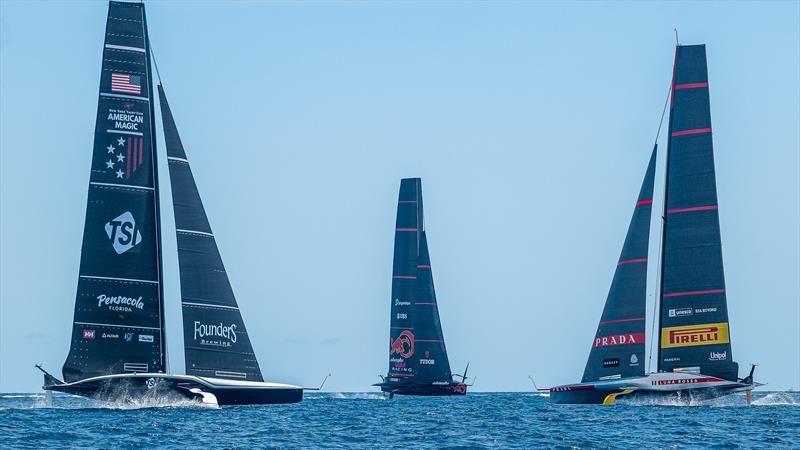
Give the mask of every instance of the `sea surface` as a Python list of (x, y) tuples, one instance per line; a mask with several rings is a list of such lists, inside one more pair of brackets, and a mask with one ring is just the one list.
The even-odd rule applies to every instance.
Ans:
[(189, 403), (130, 405), (107, 405), (72, 396), (56, 395), (49, 402), (43, 394), (0, 394), (0, 448), (427, 448), (800, 448), (800, 394), (789, 392), (754, 393), (753, 406), (747, 406), (743, 394), (701, 403), (671, 404), (634, 404), (622, 402), (612, 406), (576, 406), (550, 405), (545, 393), (472, 393), (465, 397), (396, 397), (390, 400), (377, 393), (312, 393), (300, 404), (211, 408)]

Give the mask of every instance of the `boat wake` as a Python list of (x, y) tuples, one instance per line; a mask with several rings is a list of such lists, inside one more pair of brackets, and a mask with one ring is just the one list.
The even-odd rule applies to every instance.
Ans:
[[(662, 406), (685, 407), (696, 407), (703, 406), (715, 408), (748, 407), (744, 393), (737, 393), (713, 399), (695, 399), (690, 395), (683, 397), (667, 397), (663, 398), (651, 397), (643, 397), (619, 398), (617, 403), (630, 406)], [(769, 392), (767, 393), (754, 393), (752, 402), (750, 406), (800, 406), (800, 395), (792, 392)]]
[(62, 409), (79, 410), (94, 409), (131, 410), (152, 408), (219, 409), (216, 404), (205, 404), (199, 401), (173, 396), (149, 396), (136, 399), (121, 399), (110, 401), (100, 401), (78, 396), (63, 394), (51, 396), (44, 394), (1, 394), (0, 399), (0, 410), (47, 409)]
[(387, 400), (387, 397), (383, 393), (375, 392), (338, 392), (336, 393), (331, 393), (329, 398), (339, 399), (372, 400)]

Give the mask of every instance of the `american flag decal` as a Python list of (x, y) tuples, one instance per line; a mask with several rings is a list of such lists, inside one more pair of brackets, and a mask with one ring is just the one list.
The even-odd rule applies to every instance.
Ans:
[(111, 91), (129, 94), (141, 95), (141, 76), (117, 73), (111, 73)]

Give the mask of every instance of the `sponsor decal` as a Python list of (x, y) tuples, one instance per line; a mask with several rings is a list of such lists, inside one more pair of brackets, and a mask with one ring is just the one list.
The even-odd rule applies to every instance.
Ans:
[(395, 299), (395, 306), (410, 306), (411, 302), (409, 301), (402, 301), (398, 299)]
[(620, 345), (641, 344), (645, 342), (645, 333), (634, 333), (632, 334), (624, 334), (608, 336), (598, 337), (595, 338), (593, 346), (595, 348)]
[(620, 362), (619, 358), (605, 358), (607, 359), (603, 359), (602, 366), (603, 364), (603, 368), (608, 368), (619, 367), (620, 363)]
[(198, 321), (194, 321), (194, 340), (197, 341), (199, 340), (201, 345), (207, 345), (225, 347), (229, 347), (237, 342), (237, 337), (236, 332), (237, 324), (224, 325), (221, 321), (219, 324), (205, 324)]
[(677, 317), (681, 317), (690, 316), (694, 313), (693, 312), (692, 308), (680, 308), (676, 309), (669, 309), (668, 311), (668, 315), (670, 318)]
[(155, 336), (151, 335), (140, 334), (138, 337), (138, 341), (141, 342), (151, 343), (154, 342), (154, 337)]
[(83, 339), (95, 339), (96, 330), (91, 329), (84, 329), (82, 333)]
[(142, 237), (140, 232), (136, 225), (135, 219), (130, 211), (129, 210), (105, 224), (105, 230), (117, 254), (122, 254), (130, 250), (142, 242)]
[(101, 338), (106, 339), (118, 339), (119, 337), (119, 335), (114, 333), (102, 333)]
[(151, 377), (146, 380), (146, 385), (148, 390), (152, 389), (157, 385), (158, 381), (154, 378)]
[(663, 358), (662, 362), (676, 362), (680, 361), (680, 357), (672, 357), (668, 358)]
[(411, 357), (414, 353), (414, 336), (412, 332), (408, 330), (403, 330), (400, 334), (390, 345), (390, 354), (397, 354), (404, 359)]
[(125, 333), (124, 336), (125, 341), (128, 342), (132, 341), (133, 335), (132, 331), (127, 333)]
[(424, 358), (419, 359), (419, 364), (422, 365), (435, 365), (435, 359), (431, 359), (430, 356), (430, 351), (425, 350), (424, 354)]
[(398, 320), (402, 320), (407, 319), (407, 313), (398, 313), (397, 312), (396, 317)]
[(695, 308), (694, 311), (695, 314), (710, 313), (717, 312), (718, 309), (715, 307), (711, 307), (707, 308)]
[(713, 324), (704, 324), (663, 328), (661, 331), (661, 348), (668, 348), (729, 343), (728, 323), (717, 323)]
[(132, 312), (134, 308), (139, 310), (143, 310), (144, 304), (142, 300), (142, 295), (136, 298), (121, 296), (107, 296), (103, 294), (97, 296), (98, 302), (98, 307), (105, 306), (112, 311), (117, 311)]
[(719, 352), (715, 352), (711, 351), (713, 352), (709, 352), (709, 360), (712, 361), (720, 361), (727, 360), (727, 351)]
[(630, 358), (630, 366), (638, 366), (638, 358), (636, 354), (632, 354)]
[(662, 385), (691, 384), (698, 383), (704, 383), (724, 381), (722, 379), (714, 377), (706, 377), (702, 378), (681, 378), (675, 379), (655, 380), (650, 383), (657, 386)]

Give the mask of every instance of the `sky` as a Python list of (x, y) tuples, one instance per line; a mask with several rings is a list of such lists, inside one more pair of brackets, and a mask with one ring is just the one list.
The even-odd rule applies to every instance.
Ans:
[[(422, 177), (428, 238), (449, 360), (458, 374), (468, 362), (478, 391), (530, 390), (529, 374), (541, 387), (580, 381), (651, 150), (671, 78), (676, 27), (682, 44), (707, 44), (719, 206), (733, 355), (743, 374), (751, 362), (760, 364), (755, 377), (772, 389), (800, 388), (800, 2), (620, 2), (152, 2), (146, 2), (150, 38), (171, 107), (265, 379), (314, 387), (331, 371), (330, 391), (370, 391), (388, 367), (388, 333), (395, 210), (400, 178)], [(59, 375), (69, 347), (87, 192), (106, 13), (105, 2), (4, 2), (0, 2), (0, 392), (35, 392), (42, 386), (35, 362)], [(177, 257), (165, 153), (159, 141), (167, 334), (171, 372), (183, 372)], [(664, 151), (658, 157), (655, 206), (660, 209)], [(652, 311), (656, 268), (649, 268), (648, 311)], [(657, 255), (658, 228), (651, 233), (650, 259)], [(666, 149), (664, 131), (657, 142)]]

